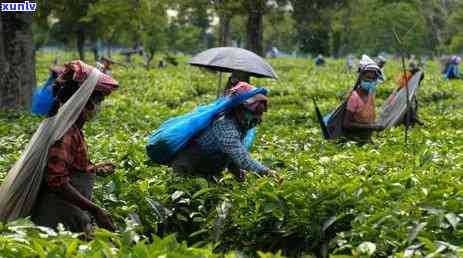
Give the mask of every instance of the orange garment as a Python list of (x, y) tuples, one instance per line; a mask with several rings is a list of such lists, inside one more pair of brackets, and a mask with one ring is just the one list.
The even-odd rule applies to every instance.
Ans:
[(353, 117), (355, 122), (365, 124), (371, 124), (375, 122), (375, 116), (374, 93), (369, 93), (366, 99), (361, 97), (356, 90), (354, 90), (348, 100), (347, 105), (347, 110), (353, 113)]
[(413, 76), (411, 72), (407, 70), (405, 74), (402, 73), (398, 80), (399, 88), (400, 89), (404, 87), (405, 87), (407, 82), (410, 81)]
[(407, 82), (411, 80), (413, 76), (413, 75), (410, 71), (406, 71), (406, 73), (401, 73), (397, 80), (399, 87), (390, 95), (386, 101), (388, 102), (386, 103), (392, 104), (395, 100), (397, 92), (399, 91), (406, 86)]

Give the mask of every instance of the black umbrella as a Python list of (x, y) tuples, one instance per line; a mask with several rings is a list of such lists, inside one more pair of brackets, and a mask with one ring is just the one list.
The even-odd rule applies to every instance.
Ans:
[(271, 66), (262, 58), (253, 52), (241, 48), (231, 47), (220, 47), (209, 49), (198, 54), (191, 59), (188, 63), (195, 66), (204, 67), (215, 71), (226, 72), (230, 72), (239, 71), (248, 73), (250, 76), (259, 77), (264, 77), (278, 79), (278, 77)]

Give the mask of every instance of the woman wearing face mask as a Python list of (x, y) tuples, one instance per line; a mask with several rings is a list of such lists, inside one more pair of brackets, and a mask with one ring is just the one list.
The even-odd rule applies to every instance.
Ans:
[[(95, 175), (108, 175), (114, 171), (114, 165), (108, 162), (94, 165), (90, 162), (87, 147), (82, 129), (85, 123), (93, 118), (98, 111), (101, 103), (108, 95), (118, 87), (117, 82), (107, 75), (100, 74), (99, 79), (90, 97), (78, 118), (62, 138), (54, 143), (48, 150), (47, 162), (45, 169), (44, 181), (32, 211), (31, 219), (38, 225), (56, 228), (58, 223), (62, 223), (65, 228), (73, 232), (82, 232), (88, 234), (91, 229), (91, 217), (93, 217), (98, 226), (111, 230), (115, 229), (108, 213), (92, 202), (91, 198)], [(53, 90), (55, 100), (49, 114), (49, 118), (55, 116), (63, 105), (71, 98), (91, 72), (93, 68), (80, 61), (74, 61), (66, 65), (65, 71), (57, 78)]]
[[(222, 114), (213, 121), (211, 125), (191, 140), (189, 144), (175, 156), (170, 165), (176, 173), (183, 174), (191, 174), (204, 176), (210, 178), (216, 175), (226, 168), (239, 177), (242, 180), (244, 176), (243, 171), (252, 171), (263, 175), (266, 174), (276, 175), (274, 172), (251, 157), (244, 145), (244, 137), (248, 129), (253, 128), (262, 122), (263, 113), (267, 111), (267, 96), (258, 94), (228, 112)], [(238, 84), (226, 92), (226, 96), (241, 94), (252, 91), (254, 87), (244, 82), (239, 82)]]
[(382, 75), (381, 70), (376, 63), (367, 56), (364, 55), (359, 70), (359, 76), (355, 88), (352, 92), (348, 100), (345, 115), (343, 122), (343, 127), (346, 137), (349, 139), (361, 142), (366, 142), (371, 141), (371, 136), (374, 131), (383, 129), (382, 126), (375, 124), (375, 106), (374, 101), (376, 88)]

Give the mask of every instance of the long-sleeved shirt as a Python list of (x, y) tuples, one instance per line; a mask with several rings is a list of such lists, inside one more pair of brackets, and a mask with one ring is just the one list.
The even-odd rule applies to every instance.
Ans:
[(194, 141), (206, 155), (216, 156), (220, 153), (219, 158), (225, 159), (234, 166), (241, 169), (261, 173), (267, 173), (269, 169), (257, 161), (252, 158), (243, 143), (245, 135), (241, 129), (237, 121), (233, 117), (223, 116), (214, 121), (208, 128), (196, 137)]
[(83, 172), (91, 172), (89, 169), (91, 164), (89, 160), (86, 142), (82, 131), (75, 125), (73, 125), (62, 138), (53, 144), (48, 151), (48, 161), (46, 167), (46, 182), (49, 187), (59, 187), (69, 182), (71, 174), (78, 171)]

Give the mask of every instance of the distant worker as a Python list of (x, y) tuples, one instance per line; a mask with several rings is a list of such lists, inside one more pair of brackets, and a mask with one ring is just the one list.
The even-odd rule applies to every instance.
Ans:
[(346, 68), (349, 73), (352, 72), (355, 66), (354, 60), (354, 56), (352, 55), (348, 55), (347, 57), (346, 64)]
[(112, 71), (111, 66), (116, 63), (112, 60), (108, 58), (104, 57), (102, 57), (96, 64), (96, 68), (102, 72), (103, 73), (107, 75), (112, 76)]
[(447, 80), (457, 79), (461, 79), (461, 74), (460, 69), (461, 59), (459, 56), (453, 55), (445, 61), (443, 73), (444, 75), (444, 79)]
[(158, 68), (162, 69), (166, 67), (166, 63), (165, 63), (164, 59), (161, 58), (159, 61)]
[(398, 80), (399, 88), (403, 88), (408, 83), (406, 82), (410, 81), (413, 76), (420, 70), (418, 67), (418, 66), (415, 61), (414, 62), (413, 60), (409, 62), (408, 68), (405, 73), (406, 74), (402, 73)]
[(280, 52), (279, 51), (276, 47), (272, 47), (271, 50), (271, 56), (272, 58), (276, 58), (276, 57), (280, 56)]
[(324, 66), (325, 64), (325, 60), (322, 54), (320, 54), (316, 57), (315, 61), (315, 65), (318, 66)]
[(178, 62), (175, 56), (173, 56), (168, 53), (167, 53), (165, 57), (166, 62), (170, 64), (170, 65), (177, 66), (178, 66), (179, 63)]
[(387, 59), (384, 57), (380, 55), (375, 59), (377, 60), (375, 60), (377, 64), (381, 70), (382, 76), (381, 83), (385, 81), (386, 80), (384, 70), (384, 68), (387, 62)]
[(425, 68), (426, 64), (427, 58), (422, 56), (422, 57), (419, 58), (418, 64), (418, 68), (423, 69)]
[[(407, 85), (409, 81), (413, 78), (413, 76), (421, 70), (413, 59), (409, 63), (407, 71), (401, 75), (398, 79), (398, 83), (399, 87), (395, 91), (387, 100), (388, 104), (394, 101), (396, 97), (396, 93), (398, 92)], [(407, 124), (412, 126), (416, 124), (425, 125), (418, 119), (418, 101), (415, 93), (411, 98), (408, 116), (404, 116), (402, 123)], [(420, 80), (424, 78), (423, 74)]]

